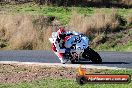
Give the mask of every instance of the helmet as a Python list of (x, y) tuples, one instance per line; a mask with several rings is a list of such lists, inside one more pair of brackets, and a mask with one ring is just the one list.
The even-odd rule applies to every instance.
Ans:
[(59, 30), (57, 32), (58, 38), (60, 39), (62, 34), (64, 34), (66, 32), (64, 28), (59, 28)]

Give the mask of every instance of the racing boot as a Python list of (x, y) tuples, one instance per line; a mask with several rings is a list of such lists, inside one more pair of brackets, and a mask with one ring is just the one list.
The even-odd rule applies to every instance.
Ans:
[(60, 59), (62, 64), (64, 64), (68, 61), (67, 60), (63, 58), (58, 58)]

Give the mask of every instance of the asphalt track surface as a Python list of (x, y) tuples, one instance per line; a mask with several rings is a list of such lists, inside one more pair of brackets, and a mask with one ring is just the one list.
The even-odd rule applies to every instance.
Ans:
[[(37, 62), (42, 63), (60, 63), (60, 62), (56, 55), (51, 51), (47, 51), (35, 50), (37, 51), (31, 50), (18, 50), (14, 51), (0, 51), (0, 62), (5, 61), (10, 61), (25, 62), (35, 62), (39, 63)], [(94, 64), (91, 62), (90, 61), (88, 62), (78, 63), (81, 64), (86, 65), (101, 66), (115, 67), (122, 68), (132, 68), (132, 52), (97, 52), (99, 53), (101, 57), (103, 62), (101, 63), (103, 64)], [(66, 63), (69, 64), (71, 63)]]

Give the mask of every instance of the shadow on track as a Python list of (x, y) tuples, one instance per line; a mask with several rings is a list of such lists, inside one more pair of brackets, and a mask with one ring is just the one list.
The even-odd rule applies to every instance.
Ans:
[[(125, 62), (103, 62), (100, 64), (129, 64), (131, 63)], [(91, 62), (77, 62), (74, 64), (94, 64)]]

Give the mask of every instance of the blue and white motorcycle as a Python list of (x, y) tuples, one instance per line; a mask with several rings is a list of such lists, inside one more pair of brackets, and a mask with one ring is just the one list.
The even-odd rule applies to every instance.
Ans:
[(56, 49), (56, 50), (60, 50), (57, 52), (61, 53), (59, 52), (63, 53), (65, 59), (67, 59), (67, 61), (70, 60), (72, 64), (73, 63), (84, 61), (91, 61), (95, 64), (99, 64), (102, 63), (102, 60), (99, 54), (89, 47), (89, 40), (87, 36), (86, 38), (86, 36), (82, 34), (76, 35), (72, 34), (74, 35), (69, 35), (65, 37), (64, 41), (65, 41), (64, 45), (65, 49), (60, 49), (59, 44), (57, 47), (55, 43), (57, 36), (55, 31), (54, 33), (53, 31), (52, 36), (53, 37), (49, 38), (50, 41)]

